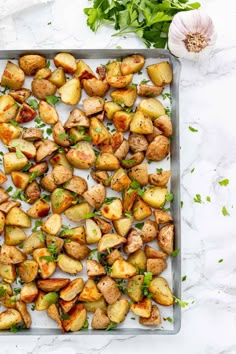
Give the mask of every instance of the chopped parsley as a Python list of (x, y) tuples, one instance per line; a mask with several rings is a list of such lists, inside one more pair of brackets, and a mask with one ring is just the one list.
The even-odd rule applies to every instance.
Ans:
[(194, 202), (198, 203), (202, 203), (201, 195), (200, 194), (196, 194), (196, 195), (193, 199)]
[(229, 216), (230, 215), (225, 206), (222, 207), (222, 212), (223, 216)]
[(219, 184), (219, 185), (223, 186), (227, 186), (229, 183), (229, 179), (224, 179), (218, 182)]
[(198, 129), (196, 129), (191, 126), (189, 126), (188, 129), (192, 132), (198, 132)]

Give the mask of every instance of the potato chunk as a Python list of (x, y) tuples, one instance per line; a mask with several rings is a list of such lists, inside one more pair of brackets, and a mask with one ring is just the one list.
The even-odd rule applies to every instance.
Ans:
[(15, 325), (19, 324), (23, 322), (20, 312), (14, 309), (8, 309), (0, 313), (0, 330), (5, 330), (9, 329), (14, 325)]
[(108, 316), (111, 321), (116, 323), (120, 323), (124, 321), (127, 314), (129, 310), (129, 303), (127, 299), (120, 299), (113, 304), (109, 305), (107, 311)]
[(152, 300), (153, 300), (159, 304), (165, 306), (169, 306), (173, 305), (174, 301), (174, 298), (172, 293), (166, 280), (167, 279), (165, 279), (161, 277), (157, 277), (152, 280), (149, 287), (149, 292), (153, 294)]
[(136, 269), (132, 264), (127, 262), (123, 260), (116, 260), (112, 266), (112, 270), (110, 276), (113, 278), (118, 279), (116, 278), (124, 279), (129, 278), (135, 275), (136, 275)]
[(20, 89), (23, 85), (24, 84), (25, 76), (23, 70), (20, 68), (15, 64), (10, 61), (8, 61), (4, 70), (1, 80), (1, 86), (6, 86), (14, 90)]
[(54, 58), (54, 63), (56, 67), (62, 67), (66, 73), (70, 73), (71, 74), (75, 72), (77, 67), (75, 58), (74, 57), (74, 56), (69, 53), (62, 52), (62, 53), (57, 54)]

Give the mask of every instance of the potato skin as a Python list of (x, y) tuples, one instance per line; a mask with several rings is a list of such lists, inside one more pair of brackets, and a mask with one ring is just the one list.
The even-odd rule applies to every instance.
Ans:
[(33, 94), (35, 97), (41, 100), (45, 100), (47, 95), (53, 95), (56, 93), (57, 87), (52, 83), (49, 80), (45, 79), (37, 80), (39, 79), (34, 79), (32, 82), (31, 86)]
[(140, 317), (139, 319), (139, 323), (143, 325), (150, 326), (157, 325), (161, 324), (161, 317), (160, 312), (157, 306), (156, 305), (152, 305), (151, 314), (149, 318)]
[(23, 70), (20, 68), (15, 64), (10, 61), (8, 61), (4, 70), (1, 80), (1, 86), (6, 86), (14, 90), (20, 89), (23, 85), (24, 84), (25, 76)]
[(112, 304), (114, 303), (120, 298), (121, 294), (121, 293), (116, 283), (112, 278), (108, 276), (103, 276), (99, 281), (97, 285), (98, 288), (103, 295), (105, 299), (108, 304)]
[(35, 74), (38, 70), (45, 67), (46, 65), (46, 58), (43, 57), (43, 56), (35, 54), (26, 54), (28, 55), (21, 56), (19, 59), (19, 64), (20, 68), (24, 71), (25, 74), (30, 76)]
[(0, 313), (0, 330), (5, 330), (9, 329), (14, 325), (15, 325), (19, 324), (23, 322), (20, 312), (14, 309), (8, 309)]
[(66, 156), (71, 165), (77, 168), (84, 169), (88, 169), (92, 167), (96, 159), (95, 154), (91, 146), (88, 142), (82, 141), (77, 144), (75, 148), (70, 149)]
[(129, 310), (129, 303), (127, 299), (120, 299), (113, 304), (109, 305), (107, 311), (108, 316), (111, 321), (116, 323), (120, 323), (124, 321), (127, 314)]
[(157, 237), (159, 247), (165, 252), (165, 253), (170, 254), (173, 252), (174, 246), (174, 225), (169, 225), (162, 227), (162, 228), (159, 233), (158, 238)]
[(162, 86), (168, 84), (170, 84), (172, 81), (172, 77), (173, 75), (171, 65), (168, 63), (170, 62), (160, 62), (162, 63), (153, 64), (148, 66), (147, 68), (147, 72), (152, 82), (157, 86)]
[(165, 279), (161, 277), (157, 277), (152, 280), (149, 287), (149, 292), (155, 295), (152, 298), (154, 301), (161, 305), (165, 306), (169, 306), (173, 305), (174, 301), (174, 298), (172, 293), (166, 280), (167, 279)]
[(54, 58), (54, 63), (56, 67), (62, 67), (66, 73), (68, 73), (73, 74), (76, 70), (77, 67), (75, 58), (69, 53), (61, 52), (63, 53), (58, 53)]
[(93, 329), (106, 329), (110, 323), (110, 322), (109, 318), (108, 318), (103, 310), (99, 308), (97, 308), (92, 319), (91, 325)]

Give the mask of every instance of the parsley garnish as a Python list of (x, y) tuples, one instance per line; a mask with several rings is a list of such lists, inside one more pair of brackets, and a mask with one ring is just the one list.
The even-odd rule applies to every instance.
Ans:
[(185, 274), (182, 278), (182, 281), (186, 281), (187, 277)]
[(173, 253), (172, 251), (170, 255), (174, 257), (175, 257), (179, 254), (180, 250), (181, 249), (177, 249), (173, 251)]
[(222, 263), (223, 261), (223, 259), (219, 259), (218, 262), (218, 263)]
[(152, 280), (152, 273), (150, 272), (145, 272), (144, 274), (143, 285), (140, 286), (142, 287), (140, 287), (144, 295), (144, 296), (148, 296), (149, 294), (149, 289), (148, 291), (151, 282)]
[(116, 328), (117, 327), (117, 323), (111, 322), (109, 322), (111, 323), (107, 326), (106, 331), (112, 330)]
[(51, 105), (54, 106), (59, 102), (61, 101), (61, 98), (57, 96), (51, 95), (47, 95), (46, 98), (46, 102)]
[(189, 304), (189, 303), (178, 298), (174, 296), (174, 300), (176, 304), (177, 304), (182, 308), (184, 308), (188, 306)]
[(229, 216), (230, 215), (225, 206), (223, 206), (222, 209), (222, 214), (225, 216)]
[(88, 330), (89, 326), (89, 323), (87, 318), (82, 328), (80, 329), (84, 330)]
[(62, 313), (60, 316), (62, 320), (66, 320), (70, 319), (70, 317), (68, 313)]
[(219, 185), (223, 186), (227, 186), (229, 183), (229, 179), (224, 179), (218, 182), (219, 184)]
[(144, 225), (144, 222), (142, 222), (140, 223), (135, 224), (135, 227), (139, 229), (140, 231)]
[(192, 128), (194, 127), (189, 126), (188, 129), (192, 132), (198, 132), (198, 129)]
[(198, 203), (202, 203), (201, 195), (200, 194), (196, 194), (196, 195), (193, 200), (194, 202)]
[(38, 109), (38, 101), (35, 99), (31, 99), (27, 102), (30, 107), (35, 110)]
[(210, 196), (207, 196), (206, 199), (207, 202), (211, 202), (211, 200)]
[(169, 322), (172, 323), (173, 323), (173, 319), (171, 317), (168, 317), (164, 318), (164, 320)]
[(168, 192), (167, 191), (166, 197), (165, 197), (167, 202), (169, 202), (173, 201), (174, 197), (174, 195), (172, 193)]

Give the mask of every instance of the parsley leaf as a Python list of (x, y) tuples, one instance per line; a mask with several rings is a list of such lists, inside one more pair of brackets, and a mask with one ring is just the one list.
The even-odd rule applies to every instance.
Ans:
[(201, 195), (200, 194), (196, 194), (196, 195), (193, 199), (194, 202), (199, 203), (201, 204), (202, 202)]
[(207, 196), (206, 199), (207, 202), (211, 202), (211, 197), (209, 196)]
[(167, 202), (169, 202), (173, 201), (174, 197), (174, 195), (172, 193), (168, 192), (167, 191), (166, 197), (165, 197)]
[(198, 129), (192, 128), (194, 127), (189, 126), (188, 129), (192, 132), (198, 132)]
[(222, 209), (222, 214), (225, 216), (229, 216), (230, 215), (225, 206), (223, 206)]
[(218, 262), (218, 263), (222, 263), (223, 261), (223, 259), (219, 259)]
[(172, 251), (170, 255), (174, 257), (175, 257), (179, 254), (180, 250), (181, 249), (177, 249), (173, 251), (173, 253)]
[(227, 186), (229, 183), (229, 179), (224, 179), (218, 182), (219, 184), (219, 185), (223, 186)]
[(171, 317), (168, 317), (164, 318), (164, 320), (169, 322), (172, 323), (173, 323), (173, 319)]
[(148, 296), (149, 294), (149, 289), (148, 291), (151, 282), (152, 280), (152, 273), (150, 272), (145, 272), (144, 274), (143, 285), (140, 286), (142, 287), (140, 287), (144, 295), (144, 296)]
[(187, 277), (185, 274), (182, 278), (182, 281), (186, 281)]
[(112, 330), (116, 328), (117, 327), (117, 323), (111, 322), (109, 322), (111, 323), (107, 326), (106, 331)]
[(135, 227), (139, 229), (140, 230), (141, 230), (144, 224), (144, 222), (139, 223), (135, 224)]
[(184, 308), (188, 306), (189, 304), (189, 303), (178, 298), (174, 296), (174, 300), (176, 304), (177, 304), (182, 308)]
[(54, 106), (59, 102), (61, 101), (61, 98), (57, 96), (51, 95), (47, 95), (46, 98), (46, 102), (51, 105)]
[(31, 99), (27, 102), (30, 107), (35, 110), (38, 109), (38, 101), (35, 99)]

